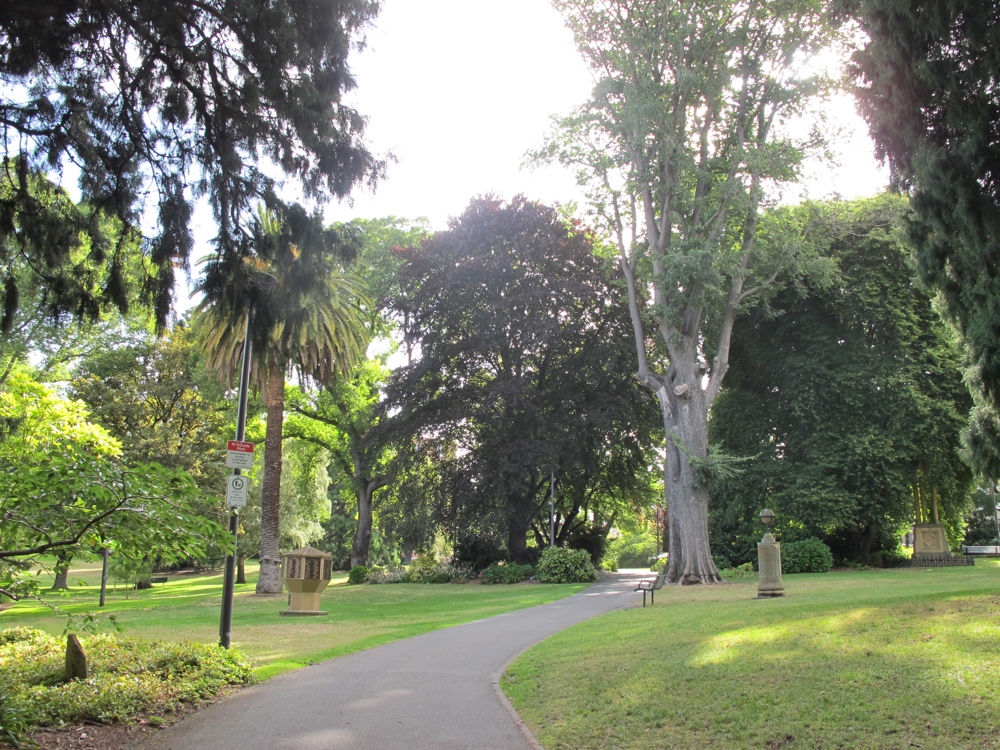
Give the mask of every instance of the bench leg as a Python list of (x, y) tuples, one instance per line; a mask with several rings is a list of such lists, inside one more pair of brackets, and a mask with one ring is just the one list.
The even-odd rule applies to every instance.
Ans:
[(643, 608), (645, 608), (646, 604), (646, 595), (647, 591), (645, 590), (643, 590)]
[(655, 589), (654, 589), (650, 591), (650, 594), (651, 606), (655, 604)]

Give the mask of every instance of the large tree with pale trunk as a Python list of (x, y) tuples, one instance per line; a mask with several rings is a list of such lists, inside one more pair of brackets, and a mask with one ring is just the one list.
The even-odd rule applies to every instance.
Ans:
[(707, 583), (721, 580), (711, 555), (707, 530), (709, 479), (725, 460), (708, 450), (708, 415), (729, 367), (730, 340), (737, 314), (767, 296), (786, 273), (804, 272), (803, 244), (777, 221), (768, 229), (760, 220), (768, 198), (781, 183), (794, 180), (805, 153), (820, 140), (813, 134), (796, 138), (790, 125), (823, 90), (827, 81), (807, 68), (810, 58), (833, 43), (836, 32), (820, 3), (809, 0), (709, 0), (697, 3), (668, 0), (555, 0), (596, 80), (591, 99), (560, 123), (539, 157), (577, 166), (595, 214), (616, 243), (625, 280), (639, 362), (638, 377), (656, 395), (666, 434), (665, 486), (669, 510), (670, 583)]

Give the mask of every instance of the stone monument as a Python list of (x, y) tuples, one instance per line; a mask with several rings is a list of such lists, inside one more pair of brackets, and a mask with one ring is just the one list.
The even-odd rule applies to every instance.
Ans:
[(771, 598), (784, 596), (784, 589), (781, 577), (781, 560), (780, 545), (771, 534), (771, 527), (774, 523), (775, 515), (770, 509), (765, 509), (760, 513), (759, 518), (765, 527), (765, 534), (758, 546), (758, 567), (759, 571), (758, 598)]
[(332, 555), (308, 546), (284, 555), (282, 563), (282, 580), (289, 593), (289, 609), (279, 612), (280, 615), (302, 616), (328, 614), (320, 609), (321, 593), (327, 586), (332, 576)]

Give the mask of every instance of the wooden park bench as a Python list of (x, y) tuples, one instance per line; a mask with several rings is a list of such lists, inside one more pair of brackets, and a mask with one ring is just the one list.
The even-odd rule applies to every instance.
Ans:
[(159, 583), (164, 584), (169, 581), (167, 576), (161, 576), (159, 577), (150, 577), (150, 583), (153, 584)]
[(655, 591), (662, 588), (666, 579), (666, 570), (660, 572), (655, 580), (651, 579), (640, 581), (634, 592), (643, 591), (643, 607), (646, 607), (646, 593), (650, 592), (650, 605), (655, 604)]
[(969, 555), (1000, 556), (1000, 546), (983, 545), (981, 546), (963, 546), (962, 549), (964, 554)]

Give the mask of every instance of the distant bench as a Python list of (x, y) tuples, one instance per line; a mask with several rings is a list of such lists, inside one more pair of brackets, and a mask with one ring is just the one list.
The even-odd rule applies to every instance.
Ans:
[(655, 580), (651, 579), (640, 581), (638, 585), (633, 591), (643, 591), (643, 607), (646, 607), (646, 593), (650, 592), (650, 604), (655, 604), (655, 591), (662, 588), (666, 579), (666, 572), (665, 570), (659, 574)]
[(985, 555), (1000, 556), (1000, 546), (963, 546), (962, 548), (964, 553), (968, 555)]
[(164, 584), (169, 581), (167, 576), (162, 576), (160, 577), (150, 577), (150, 583), (153, 584), (159, 583)]

